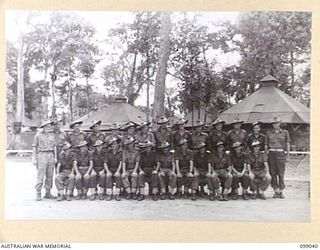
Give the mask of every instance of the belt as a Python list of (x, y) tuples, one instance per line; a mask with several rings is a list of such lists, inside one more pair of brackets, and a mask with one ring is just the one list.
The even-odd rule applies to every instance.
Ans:
[(269, 149), (269, 151), (274, 152), (283, 152), (286, 150), (282, 149)]
[(54, 150), (40, 150), (42, 151), (38, 151), (41, 152), (54, 152)]

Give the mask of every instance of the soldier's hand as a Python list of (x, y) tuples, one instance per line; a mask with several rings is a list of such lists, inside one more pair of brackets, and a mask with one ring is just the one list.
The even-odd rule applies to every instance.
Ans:
[(76, 174), (76, 179), (80, 179), (81, 177), (81, 175), (80, 174)]
[(165, 173), (161, 171), (160, 173), (159, 171), (159, 176), (165, 176)]
[(243, 175), (242, 173), (238, 173), (237, 175), (240, 179)]
[(33, 159), (32, 161), (33, 165), (37, 166), (37, 162), (36, 159)]
[(99, 172), (100, 177), (101, 176), (104, 175), (104, 170), (103, 170)]
[(217, 177), (218, 176), (216, 172), (213, 172), (211, 176), (212, 177)]
[(182, 174), (179, 172), (178, 174), (177, 172), (177, 177), (180, 178), (182, 178)]
[(86, 173), (84, 176), (84, 178), (89, 178), (89, 173)]
[[(96, 176), (98, 174), (94, 171), (92, 171), (91, 174), (91, 176)], [(89, 174), (88, 173), (88, 175), (89, 175)]]
[(253, 173), (249, 173), (249, 177), (252, 181), (254, 178), (254, 174)]
[[(116, 177), (120, 177), (120, 173), (119, 172), (115, 172), (114, 176)], [(111, 172), (110, 173), (111, 175)], [(108, 174), (108, 173), (107, 172), (107, 174)]]
[(206, 175), (206, 177), (211, 177), (211, 174), (208, 172)]
[(58, 161), (55, 157), (54, 162), (56, 165), (58, 162)]
[(71, 175), (70, 173), (68, 177), (71, 179), (74, 179), (75, 178), (74, 174), (71, 173)]
[(142, 169), (140, 172), (140, 175), (144, 175), (145, 173)]
[(124, 178), (126, 178), (127, 174), (126, 173), (122, 173), (121, 177)]
[(190, 171), (187, 175), (187, 177), (193, 177), (193, 175)]
[(153, 172), (152, 170), (152, 174), (157, 174), (157, 171), (155, 169)]
[(133, 171), (132, 176), (133, 177), (137, 177), (138, 175), (136, 171)]

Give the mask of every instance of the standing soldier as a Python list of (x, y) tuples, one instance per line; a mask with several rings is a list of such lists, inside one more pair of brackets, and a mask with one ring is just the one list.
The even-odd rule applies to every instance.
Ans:
[[(228, 195), (230, 191), (232, 184), (232, 164), (230, 158), (225, 152), (225, 147), (224, 142), (221, 141), (216, 144), (217, 149), (217, 153), (213, 154), (212, 163), (212, 182), (217, 193), (219, 201), (228, 201)], [(220, 190), (221, 187), (221, 192)]]
[(138, 144), (139, 143), (143, 143), (147, 141), (150, 141), (152, 143), (152, 147), (155, 147), (156, 145), (155, 138), (153, 133), (149, 132), (149, 127), (150, 123), (144, 122), (141, 123), (141, 124), (137, 126), (137, 130), (140, 130), (136, 133), (135, 138)]
[[(140, 179), (139, 183), (141, 184), (140, 188), (144, 188), (145, 182), (147, 182), (149, 186), (150, 193), (152, 193), (152, 198), (155, 202), (156, 201), (158, 200), (159, 186), (159, 178), (158, 173), (156, 170), (157, 164), (157, 160), (156, 155), (152, 148), (154, 145), (151, 141), (144, 141), (146, 142), (141, 142), (139, 143), (140, 153), (140, 169), (146, 174), (142, 175), (139, 175)], [(141, 196), (139, 198), (140, 200), (145, 199), (143, 198), (145, 197)]]
[[(105, 156), (104, 165), (104, 166), (106, 173), (106, 189), (107, 195), (106, 199), (107, 201), (111, 201), (114, 194), (114, 198), (117, 202), (121, 200), (119, 196), (120, 195), (121, 183), (121, 174), (120, 174), (122, 166), (122, 156), (123, 152), (120, 148), (121, 139), (119, 137), (118, 139), (114, 138), (109, 141), (109, 146), (111, 147), (107, 152)], [(102, 194), (99, 194), (99, 199), (102, 200), (103, 198)], [(115, 182), (115, 191), (113, 195), (113, 185)]]
[(156, 170), (159, 174), (160, 189), (160, 199), (162, 200), (166, 199), (166, 195), (167, 189), (168, 188), (169, 193), (168, 195), (170, 200), (174, 200), (175, 199), (174, 194), (176, 187), (176, 173), (175, 169), (174, 156), (172, 152), (171, 153), (170, 148), (171, 144), (166, 141), (164, 141), (158, 146), (158, 150), (160, 150), (163, 152), (159, 152), (157, 159), (157, 166)]
[(162, 143), (166, 141), (167, 142), (172, 146), (173, 134), (172, 130), (167, 126), (170, 120), (163, 116), (157, 121), (157, 122), (158, 126), (159, 126), (154, 133), (157, 147), (159, 147)]
[(85, 141), (81, 141), (77, 146), (78, 149), (79, 147), (79, 151), (75, 152), (74, 156), (74, 160), (73, 164), (76, 175), (75, 178), (75, 185), (78, 193), (75, 199), (77, 200), (82, 199), (87, 199), (87, 194), (89, 186), (89, 183), (90, 173), (93, 167), (93, 162), (92, 155), (89, 151), (87, 147), (87, 142)]
[(269, 173), (269, 168), (266, 155), (264, 153), (260, 152), (260, 147), (261, 143), (258, 141), (254, 141), (250, 146), (252, 147), (252, 151), (248, 156), (248, 168), (251, 184), (251, 188), (253, 192), (252, 196), (252, 200), (257, 198), (257, 193), (259, 193), (259, 198), (265, 200), (266, 198), (264, 194), (264, 192), (269, 186), (271, 181), (271, 177)]
[(175, 154), (175, 159), (177, 178), (177, 186), (178, 190), (177, 194), (177, 198), (181, 198), (182, 194), (182, 186), (184, 186), (184, 194), (185, 198), (188, 198), (188, 194), (189, 190), (191, 187), (193, 167), (193, 154), (192, 150), (188, 149), (188, 142), (186, 139), (182, 139), (177, 145), (178, 148), (176, 149)]
[(67, 142), (65, 142), (65, 143), (60, 154), (58, 158), (57, 173), (58, 173), (55, 179), (56, 189), (57, 187), (58, 192), (58, 196), (57, 201), (62, 201), (64, 197), (65, 193), (64, 193), (66, 189), (66, 199), (67, 201), (71, 201), (71, 194), (73, 190), (74, 186), (74, 181), (75, 179), (73, 167), (73, 159), (74, 157), (71, 149), (71, 145)]
[(37, 168), (37, 179), (35, 188), (36, 190), (36, 201), (42, 201), (41, 194), (41, 190), (43, 185), (43, 181), (45, 177), (45, 186), (46, 192), (44, 198), (51, 199), (56, 199), (50, 192), (53, 184), (53, 178), (55, 163), (57, 162), (56, 141), (54, 136), (51, 132), (51, 127), (53, 122), (49, 121), (45, 121), (40, 127), (44, 130), (37, 133), (34, 138), (33, 147), (33, 163)]
[(214, 128), (214, 130), (209, 134), (208, 139), (208, 149), (212, 151), (210, 152), (214, 152), (216, 149), (216, 145), (219, 141), (223, 141), (227, 146), (227, 140), (228, 136), (226, 132), (223, 131), (223, 125), (226, 123), (218, 118), (212, 125)]
[(195, 130), (191, 135), (191, 147), (192, 149), (201, 143), (205, 143), (207, 146), (208, 140), (208, 134), (202, 131), (203, 127), (204, 127), (204, 123), (203, 123), (199, 120), (197, 120), (193, 126), (193, 127)]
[(56, 140), (57, 152), (57, 153), (58, 158), (66, 141), (66, 136), (65, 132), (61, 131), (62, 119), (59, 119), (55, 121), (54, 124), (53, 132)]
[[(137, 200), (138, 198), (137, 194), (137, 190), (139, 186), (139, 175), (144, 173), (139, 172), (140, 153), (136, 150), (134, 146), (135, 140), (133, 137), (127, 137), (123, 144), (125, 148), (123, 151), (122, 164), (122, 181), (123, 187), (125, 190), (127, 194), (126, 199), (130, 200), (131, 199)], [(144, 193), (140, 193), (140, 195), (144, 195)]]
[(104, 141), (98, 140), (93, 144), (94, 151), (92, 153), (93, 166), (92, 170), (90, 174), (89, 182), (90, 194), (90, 200), (95, 200), (95, 199), (97, 195), (97, 187), (98, 189), (99, 197), (100, 195), (101, 197), (106, 187), (106, 175), (104, 167), (104, 153), (105, 153), (103, 149), (104, 143)]
[(250, 178), (248, 174), (246, 161), (246, 155), (243, 151), (242, 148), (242, 144), (239, 142), (235, 142), (231, 147), (231, 152), (230, 156), (232, 165), (232, 173), (233, 177), (232, 186), (232, 197), (233, 201), (238, 199), (238, 194), (239, 182), (241, 183), (242, 189), (242, 197), (244, 200), (248, 200), (248, 189), (250, 185)]
[(188, 146), (190, 149), (191, 135), (185, 128), (185, 124), (189, 121), (182, 118), (178, 120), (175, 125), (178, 126), (178, 130), (174, 132), (173, 133), (173, 148), (176, 149), (181, 140), (186, 139), (187, 141)]
[(268, 160), (270, 168), (271, 177), (272, 177), (271, 185), (274, 190), (274, 194), (273, 198), (278, 198), (285, 199), (283, 192), (285, 188), (284, 178), (285, 170), (285, 164), (288, 159), (290, 151), (290, 140), (289, 131), (285, 130), (280, 127), (281, 121), (278, 117), (275, 117), (271, 124), (273, 125), (273, 129), (269, 131), (266, 136), (265, 146), (265, 150), (268, 154)]
[(72, 122), (69, 126), (72, 131), (67, 135), (66, 140), (67, 141), (74, 147), (78, 146), (81, 143), (79, 142), (87, 141), (87, 137), (86, 133), (80, 130), (80, 127), (83, 122), (81, 121), (74, 121), (76, 122)]
[[(113, 123), (110, 128), (111, 132), (111, 134), (110, 135), (106, 137), (105, 141), (107, 145), (110, 145), (110, 142), (114, 140), (112, 139), (120, 140), (121, 143), (122, 141), (122, 137), (119, 133), (120, 127), (115, 123)], [(122, 149), (122, 144), (120, 144), (120, 149)]]
[(258, 140), (261, 144), (260, 149), (263, 151), (265, 148), (265, 135), (260, 132), (261, 130), (261, 122), (257, 121), (257, 122), (252, 123), (252, 128), (253, 132), (248, 135), (248, 144), (249, 146), (253, 143), (251, 142)]
[(103, 142), (105, 141), (105, 134), (101, 132), (99, 128), (100, 128), (101, 122), (102, 121), (92, 121), (92, 122), (89, 128), (93, 131), (88, 135), (87, 142), (88, 140), (88, 145), (89, 149), (94, 150), (93, 147), (93, 146), (97, 140), (99, 140)]
[(245, 130), (241, 129), (241, 124), (243, 124), (243, 120), (242, 122), (239, 118), (235, 118), (231, 125), (233, 125), (233, 129), (228, 132), (228, 136), (227, 149), (236, 142), (239, 142), (243, 144), (244, 150), (245, 152), (247, 149), (247, 133)]
[(202, 142), (195, 146), (196, 151), (194, 154), (194, 170), (193, 175), (194, 175), (192, 183), (192, 200), (196, 200), (196, 193), (199, 189), (199, 187), (201, 180), (205, 179), (207, 181), (205, 181), (208, 187), (210, 195), (210, 200), (213, 201), (215, 197), (214, 190), (212, 183), (212, 158), (210, 153), (206, 151), (206, 144)]

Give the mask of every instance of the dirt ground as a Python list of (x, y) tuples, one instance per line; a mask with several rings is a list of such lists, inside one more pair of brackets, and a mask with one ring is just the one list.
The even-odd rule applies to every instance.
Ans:
[[(69, 202), (65, 201), (59, 202), (52, 200), (35, 201), (35, 192), (34, 188), (36, 171), (30, 160), (24, 160), (13, 158), (8, 158), (6, 162), (5, 175), (5, 219), (8, 220), (202, 220), (225, 221), (263, 221), (286, 222), (310, 222), (309, 173), (309, 158), (296, 157), (291, 159), (287, 165), (286, 176), (286, 182), (287, 188), (285, 192), (286, 199), (272, 199), (273, 193), (271, 187), (266, 191), (267, 200), (253, 200), (245, 201), (241, 200), (224, 202), (218, 201), (210, 201), (206, 199), (199, 199), (195, 201), (180, 199), (182, 200), (167, 200), (154, 202), (149, 198), (141, 202), (123, 200), (119, 202), (115, 201), (102, 201), (98, 200), (94, 201), (85, 200), (77, 201), (74, 200)], [(54, 188), (52, 193), (56, 194), (56, 189)]]

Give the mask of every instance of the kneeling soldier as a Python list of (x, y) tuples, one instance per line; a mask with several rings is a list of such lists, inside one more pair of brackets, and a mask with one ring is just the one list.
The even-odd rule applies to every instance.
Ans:
[(104, 142), (100, 140), (97, 140), (93, 145), (94, 151), (92, 152), (93, 168), (90, 174), (89, 184), (90, 192), (90, 200), (95, 200), (95, 199), (97, 195), (96, 190), (98, 185), (98, 190), (99, 196), (102, 196), (103, 192), (106, 187), (105, 183), (106, 179), (106, 174), (104, 168), (104, 152), (103, 150)]
[[(112, 193), (116, 201), (120, 201), (121, 200), (119, 196), (120, 195), (121, 183), (121, 176), (120, 174), (122, 166), (122, 156), (123, 152), (120, 148), (121, 139), (119, 138), (113, 138), (108, 143), (111, 148), (112, 149), (108, 150), (105, 156), (104, 162), (104, 166), (106, 173), (106, 189), (107, 195), (106, 200), (108, 201), (112, 200)], [(113, 185), (115, 182), (115, 190), (114, 195), (113, 192)], [(98, 195), (101, 200), (103, 199), (102, 195)]]
[(186, 139), (182, 139), (177, 145), (177, 149), (175, 153), (175, 159), (177, 178), (177, 187), (178, 189), (177, 198), (180, 198), (182, 195), (182, 186), (184, 186), (184, 194), (185, 198), (187, 198), (193, 176), (192, 174), (193, 168), (193, 154), (192, 150), (188, 149), (188, 142)]
[(123, 152), (122, 163), (122, 181), (123, 187), (125, 190), (127, 194), (126, 199), (131, 200), (129, 199), (134, 199), (134, 200), (138, 199), (137, 192), (137, 190), (139, 186), (139, 172), (138, 174), (139, 168), (140, 155), (139, 153), (135, 148), (134, 146), (135, 140), (133, 137), (129, 137), (124, 141), (124, 145), (125, 149)]
[(259, 194), (259, 198), (264, 199), (265, 201), (266, 198), (264, 194), (264, 192), (269, 186), (271, 182), (271, 176), (269, 172), (269, 168), (266, 155), (262, 152), (260, 152), (260, 148), (261, 142), (257, 141), (253, 141), (251, 145), (252, 149), (252, 154), (251, 152), (248, 156), (248, 167), (251, 184), (251, 188), (253, 192), (252, 199), (256, 199), (257, 197), (257, 193)]
[[(232, 176), (231, 172), (232, 170), (230, 156), (226, 155), (225, 151), (224, 142), (221, 141), (216, 144), (217, 149), (217, 153), (213, 154), (212, 165), (212, 180), (213, 184), (218, 196), (219, 201), (228, 201), (228, 195), (230, 191), (232, 183)], [(221, 192), (220, 189), (220, 183), (221, 185)]]
[[(159, 179), (158, 172), (154, 170), (156, 170), (157, 163), (156, 154), (152, 151), (152, 147), (154, 144), (150, 141), (145, 141), (147, 142), (139, 143), (140, 153), (140, 173), (142, 172), (141, 171), (145, 173), (143, 176), (141, 173), (139, 176), (140, 189), (144, 189), (145, 187), (145, 183), (146, 181), (149, 185), (149, 190), (151, 190), (152, 194), (152, 198), (154, 201), (158, 200), (159, 184)], [(140, 195), (138, 199), (139, 200), (143, 200), (144, 196)]]
[(242, 152), (242, 143), (238, 142), (236, 142), (230, 147), (232, 148), (230, 158), (231, 158), (232, 168), (233, 181), (232, 182), (232, 197), (233, 201), (238, 199), (238, 194), (239, 182), (241, 183), (242, 189), (242, 196), (244, 200), (248, 200), (248, 194), (247, 196), (249, 185), (250, 187), (250, 178), (248, 174), (246, 160), (246, 156), (244, 152)]
[(163, 200), (166, 198), (166, 194), (167, 188), (168, 187), (169, 194), (168, 195), (170, 200), (174, 200), (175, 199), (174, 194), (176, 187), (176, 178), (175, 169), (174, 156), (172, 152), (170, 152), (170, 145), (167, 141), (163, 141), (158, 147), (158, 150), (162, 150), (163, 151), (159, 153), (157, 160), (157, 167), (156, 171), (159, 173), (160, 189), (161, 187), (160, 199)]
[(78, 193), (75, 199), (77, 200), (82, 199), (86, 199), (89, 186), (89, 183), (90, 173), (93, 167), (93, 163), (92, 156), (88, 150), (87, 147), (87, 142), (83, 141), (76, 147), (80, 149), (76, 153), (75, 151), (74, 160), (74, 169), (76, 174), (75, 179), (75, 185)]
[(62, 148), (62, 152), (60, 154), (58, 159), (57, 170), (58, 175), (56, 176), (55, 181), (56, 187), (58, 191), (58, 196), (57, 201), (62, 201), (64, 197), (64, 193), (66, 189), (66, 199), (67, 201), (71, 201), (71, 194), (73, 190), (74, 186), (74, 180), (75, 178), (73, 168), (73, 154), (71, 148), (71, 144), (67, 143), (66, 141)]
[(192, 188), (192, 200), (196, 200), (196, 193), (199, 189), (200, 180), (205, 178), (210, 194), (210, 200), (214, 200), (214, 191), (212, 183), (212, 177), (211, 175), (212, 167), (211, 165), (212, 161), (210, 153), (206, 151), (206, 144), (203, 142), (201, 142), (193, 148), (196, 150), (196, 151), (193, 158), (194, 162), (194, 168), (192, 185), (191, 190)]

